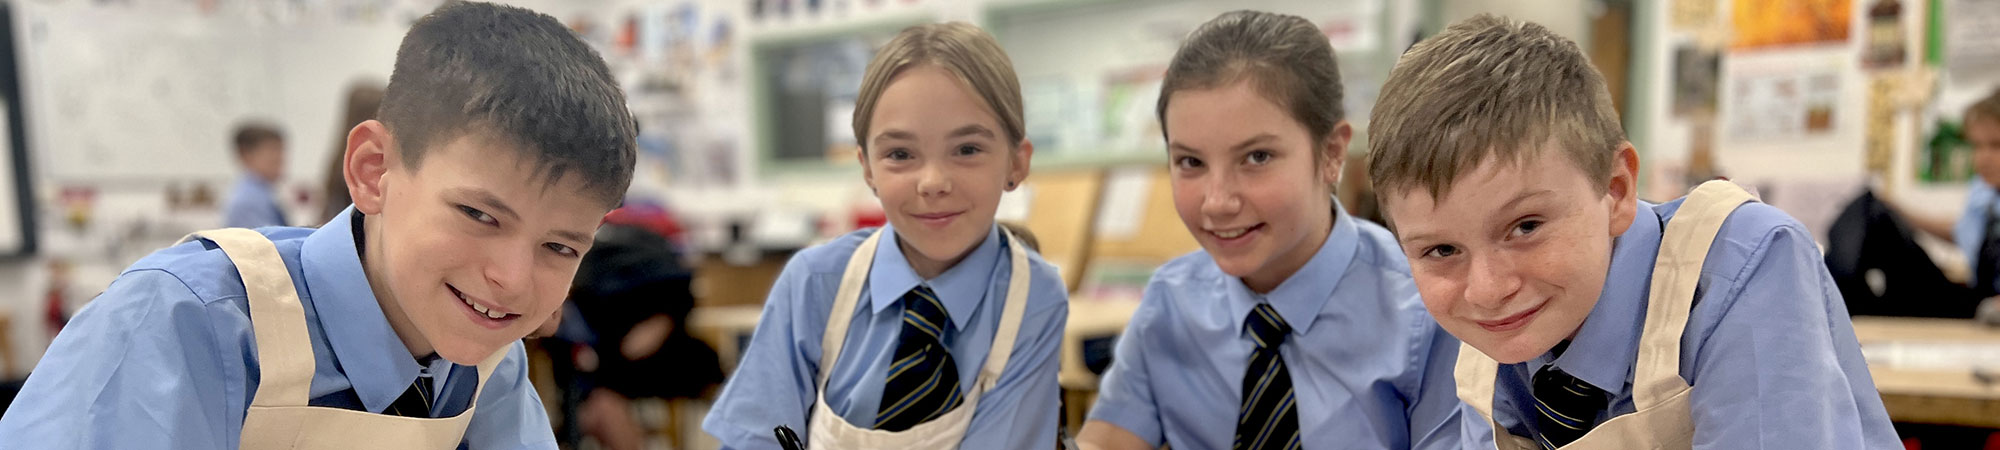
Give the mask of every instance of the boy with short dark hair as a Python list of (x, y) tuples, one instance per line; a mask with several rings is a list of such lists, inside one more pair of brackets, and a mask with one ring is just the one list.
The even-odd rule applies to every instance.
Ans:
[(402, 42), (380, 120), (364, 122), (349, 132), (343, 173), (356, 205), (317, 230), (297, 228), (233, 229), (197, 233), (200, 239), (160, 251), (134, 264), (60, 334), (0, 426), (0, 447), (46, 449), (119, 448), (396, 448), (555, 449), (549, 422), (528, 379), (521, 339), (558, 309), (604, 214), (618, 204), (632, 177), (635, 127), (620, 90), (601, 59), (554, 18), (517, 8), (466, 2), (446, 5), (415, 24)]
[(233, 188), (224, 208), (224, 227), (253, 228), (271, 226), (285, 226), (286, 219), (277, 201), (275, 186), (282, 174), (285, 150), (284, 136), (275, 127), (260, 123), (246, 123), (238, 126), (233, 138), (234, 154), (244, 173)]
[[(1575, 44), (1541, 26), (1481, 15), (1454, 25), (1406, 53), (1393, 70), (1372, 113), (1370, 171), (1430, 314), (1464, 343), (1456, 373), (1460, 398), (1490, 419), (1500, 448), (1895, 448), (1899, 445), (1863, 359), (1847, 313), (1807, 229), (1728, 182), (1707, 183), (1687, 197), (1657, 205), (1637, 200), (1638, 155), (1623, 133), (1603, 80)], [(1474, 421), (1467, 421), (1467, 434), (1486, 432)]]

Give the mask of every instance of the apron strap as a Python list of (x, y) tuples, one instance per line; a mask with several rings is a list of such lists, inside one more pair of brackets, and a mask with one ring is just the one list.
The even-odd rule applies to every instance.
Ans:
[(1454, 376), (1457, 394), (1461, 400), (1480, 414), (1484, 419), (1489, 420), (1493, 417), (1492, 406), (1494, 395), (1494, 383), (1497, 377), (1498, 362), (1494, 360), (1469, 344), (1461, 343), (1454, 370)]
[(1000, 322), (977, 382), (983, 384), (982, 389), (975, 390), (975, 395), (999, 380), (1014, 350), (1029, 291), (1031, 270), (1027, 263), (1026, 250), (1014, 236), (1003, 229), (1001, 233), (1011, 249), (1010, 254), (1011, 271), (1007, 294)]
[(878, 229), (860, 244), (850, 258), (839, 286), (822, 340), (822, 355), (818, 369), (818, 378), (817, 385), (822, 391), (832, 371), (832, 367), (842, 352), (846, 332), (852, 320), (852, 312), (865, 284), (882, 232)]
[(216, 244), (234, 264), (243, 282), (251, 316), (260, 375), (260, 380), (251, 405), (257, 406), (303, 406), (308, 404), (311, 383), (316, 365), (306, 325), (303, 307), (288, 269), (273, 243), (261, 233), (245, 228), (229, 228), (196, 232), (183, 238), (181, 242), (202, 239)]
[(1634, 371), (1634, 404), (1637, 409), (1648, 409), (1687, 389), (1686, 381), (1679, 376), (1681, 342), (1691, 311), (1694, 295), (1708, 251), (1722, 224), (1735, 209), (1744, 203), (1758, 200), (1733, 182), (1717, 180), (1703, 183), (1687, 196), (1676, 214), (1666, 225), (1653, 272), (1644, 326)]
[(513, 345), (502, 346), (502, 347), (477, 364), (477, 384), (470, 405), (467, 410), (467, 415), (477, 406), (479, 397), (483, 394), (483, 389), (501, 361), (506, 357)]

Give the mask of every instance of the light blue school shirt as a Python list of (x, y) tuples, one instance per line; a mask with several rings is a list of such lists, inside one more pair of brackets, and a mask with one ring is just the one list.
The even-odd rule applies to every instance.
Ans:
[[(1968, 188), (1968, 200), (1963, 212), (1958, 219), (1953, 230), (1953, 240), (1967, 258), (1969, 276), (1976, 276), (1978, 271), (1980, 248), (1984, 240), (1984, 233), (1988, 223), (1989, 214), (1996, 206), (1995, 201), (2000, 195), (1993, 186), (1975, 175)], [(1968, 285), (1978, 284), (1969, 280)]]
[[(852, 316), (840, 359), (832, 366), (825, 395), (830, 409), (859, 428), (872, 428), (902, 325), (901, 297), (920, 284), (931, 287), (945, 304), (952, 323), (946, 339), (960, 378), (960, 392), (969, 392), (994, 340), (1012, 271), (1008, 246), (993, 227), (983, 242), (957, 264), (934, 279), (924, 280), (912, 270), (891, 227), (884, 227), (863, 293)], [(774, 283), (748, 348), (702, 427), (729, 449), (778, 449), (772, 428), (784, 424), (808, 440), (808, 418), (816, 399), (822, 340), (841, 279), (850, 257), (873, 230), (860, 230), (796, 254)], [(1031, 250), (1028, 255), (1030, 278), (1029, 294), (1013, 351), (996, 385), (968, 408), (977, 406), (961, 449), (1022, 449), (1054, 446), (1059, 415), (1058, 352), (1067, 316), (1067, 291), (1056, 269)]]
[(1168, 262), (1152, 276), (1138, 309), (1118, 341), (1111, 365), (1089, 417), (1119, 426), (1156, 447), (1165, 444), (1188, 449), (1228, 449), (1232, 444), (1241, 403), (1244, 374), (1255, 345), (1242, 324), (1257, 303), (1270, 303), (1293, 329), (1279, 349), (1295, 385), (1301, 440), (1306, 448), (1405, 449), (1460, 449), (1460, 420), (1475, 415), (1456, 398), (1453, 371), (1458, 343), (1426, 313), (1404, 257), (1389, 231), (1337, 211), (1330, 234), (1307, 264), (1265, 296), (1252, 292), (1237, 278), (1223, 273), (1209, 254), (1201, 250)]
[[(1690, 383), (1695, 449), (1901, 449), (1856, 341), (1850, 318), (1809, 231), (1775, 207), (1753, 202), (1736, 209), (1723, 224), (1707, 255), (1696, 289), (1697, 298), (1681, 340), (1679, 375)], [(1531, 375), (1553, 362), (1559, 369), (1612, 394), (1612, 402), (1597, 422), (1636, 411), (1630, 390), (1654, 263), (1662, 238), (1662, 224), (1674, 216), (1683, 199), (1657, 205), (1640, 201), (1632, 226), (1616, 240), (1603, 292), (1561, 357), (1546, 354), (1522, 363), (1500, 366), (1493, 409), (1500, 425), (1521, 436), (1532, 436), (1533, 428), (1522, 418), (1532, 416)]]
[(255, 228), (286, 225), (284, 215), (277, 203), (274, 185), (254, 174), (244, 174), (233, 187), (224, 209), (224, 227)]
[[(259, 369), (245, 291), (240, 276), (222, 251), (203, 241), (166, 248), (137, 262), (75, 316), (53, 343), (0, 423), (0, 449), (237, 449), (245, 415), (258, 385)], [(351, 208), (321, 228), (267, 228), (259, 231), (274, 240), (302, 301), (316, 367), (311, 386), (311, 405), (381, 412), (409, 388), (423, 369), (390, 327), (364, 275), (350, 223)], [(516, 341), (489, 381), (465, 434), (464, 449), (556, 449), (546, 412), (528, 379), (523, 346)], [(434, 387), (443, 393), (433, 415), (457, 415), (467, 407), (477, 381), (477, 367), (457, 365), (438, 358), (429, 371), (444, 376)]]

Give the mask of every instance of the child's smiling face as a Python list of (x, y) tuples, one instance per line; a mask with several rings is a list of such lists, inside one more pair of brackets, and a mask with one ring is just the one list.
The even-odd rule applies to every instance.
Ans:
[(923, 277), (935, 277), (981, 243), (992, 226), (1000, 197), (1027, 176), (1032, 145), (1024, 141), (1016, 149), (992, 109), (951, 72), (930, 63), (911, 66), (893, 77), (877, 102), (861, 160), (865, 180), (878, 197), (914, 269)]
[(503, 140), (472, 134), (453, 139), (427, 151), (420, 166), (411, 170), (393, 156), (386, 158), (379, 198), (357, 198), (357, 208), (370, 215), (366, 262), (385, 314), (408, 347), (419, 356), (432, 351), (456, 363), (473, 364), (525, 336), (551, 316), (564, 300), (583, 253), (591, 247), (597, 228), (608, 209), (603, 200), (585, 193), (582, 180), (575, 176), (550, 180), (526, 154)]
[(1614, 238), (1624, 233), (1632, 222), (1637, 207), (1634, 195), (1637, 154), (1628, 143), (1619, 149), (1607, 189), (1600, 178), (1588, 176), (1560, 150), (1545, 147), (1512, 162), (1490, 157), (1452, 183), (1440, 199), (1418, 186), (1385, 193), (1385, 214), (1394, 225), (1427, 309), (1447, 331), (1501, 363), (1517, 363), (1539, 356), (1576, 332), (1595, 305), (1605, 285)]

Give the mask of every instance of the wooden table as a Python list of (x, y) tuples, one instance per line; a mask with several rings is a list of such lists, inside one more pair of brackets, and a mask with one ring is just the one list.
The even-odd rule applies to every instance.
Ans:
[(725, 374), (731, 373), (736, 365), (740, 356), (740, 338), (749, 335), (755, 330), (761, 314), (762, 307), (758, 305), (730, 305), (728, 306), (696, 306), (690, 313), (687, 326), (690, 335), (707, 343), (716, 350)]
[[(1895, 422), (1934, 424), (1992, 428), (2000, 428), (2000, 383), (1993, 382), (1993, 377), (2000, 377), (2000, 366), (1980, 367), (1989, 381), (1979, 380), (1971, 370), (1948, 370), (1895, 367), (1871, 361), (1870, 371), (1890, 416)], [(2000, 346), (2000, 328), (1986, 327), (1969, 320), (1872, 317), (1855, 317), (1854, 327), (1858, 340), (1865, 346), (1894, 342), (1899, 343), (1928, 342)]]

